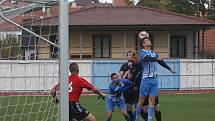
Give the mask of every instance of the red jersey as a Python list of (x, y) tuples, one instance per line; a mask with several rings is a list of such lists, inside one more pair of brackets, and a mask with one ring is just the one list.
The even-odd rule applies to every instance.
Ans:
[(69, 76), (69, 102), (79, 102), (80, 96), (82, 92), (83, 88), (85, 88), (89, 90), (91, 90), (95, 88), (94, 86), (89, 83), (89, 82), (82, 78), (77, 75), (73, 75)]

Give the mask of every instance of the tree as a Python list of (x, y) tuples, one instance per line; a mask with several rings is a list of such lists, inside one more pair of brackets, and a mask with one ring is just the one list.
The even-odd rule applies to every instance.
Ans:
[(141, 5), (141, 6), (154, 8), (163, 10), (167, 10), (168, 5), (170, 2), (170, 0), (140, 0), (137, 4), (137, 5)]
[(170, 2), (168, 6), (168, 10), (174, 12), (184, 14), (193, 16), (194, 14), (195, 16), (195, 11), (194, 7), (190, 2), (189, 0), (170, 0)]
[(180, 13), (188, 15), (194, 15), (195, 13), (194, 9), (192, 5), (189, 1), (190, 0), (140, 0), (138, 4), (139, 5), (145, 6), (146, 7), (150, 7), (158, 9), (165, 10), (173, 12)]
[(208, 14), (208, 19), (215, 20), (215, 0), (211, 0), (210, 2)]
[(17, 59), (18, 56), (20, 51), (21, 51), (21, 47), (19, 41), (18, 39), (17, 41), (17, 36), (12, 34), (7, 34), (9, 35), (5, 35), (7, 36), (1, 40), (0, 41), (1, 58), (2, 59), (7, 59), (12, 60)]
[(172, 12), (184, 14), (188, 15), (201, 17), (205, 17), (207, 12), (208, 12), (208, 7), (210, 3), (210, 0), (140, 0), (138, 4), (138, 5), (142, 5), (142, 6), (155, 8), (163, 10), (171, 11)]
[(127, 7), (128, 6), (133, 6), (134, 5), (134, 1), (132, 0), (124, 0), (124, 1)]
[(209, 6), (210, 2), (210, 0), (189, 0), (192, 5), (194, 8), (196, 16), (201, 17), (205, 17), (208, 11), (208, 7), (206, 6)]

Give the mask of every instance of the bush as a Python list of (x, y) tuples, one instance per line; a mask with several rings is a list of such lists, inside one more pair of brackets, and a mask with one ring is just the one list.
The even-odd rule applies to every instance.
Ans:
[(21, 51), (20, 41), (19, 40), (16, 35), (11, 34), (7, 34), (9, 35), (6, 35), (6, 37), (0, 40), (0, 47), (1, 59), (12, 60), (13, 60), (17, 59)]

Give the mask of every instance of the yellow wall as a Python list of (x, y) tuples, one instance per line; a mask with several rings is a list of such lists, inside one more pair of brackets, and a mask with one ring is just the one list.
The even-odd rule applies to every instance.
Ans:
[[(111, 47), (112, 45), (111, 52), (111, 57), (114, 58), (125, 58), (126, 52), (130, 50), (134, 50), (135, 48), (135, 34), (131, 33), (127, 33), (126, 40), (125, 49), (124, 46), (124, 36), (123, 32), (82, 32), (83, 44), (83, 55), (91, 55), (93, 58), (93, 35), (110, 35), (111, 37)], [(75, 55), (79, 55), (80, 53), (80, 33), (78, 32), (70, 32), (70, 54)]]
[(169, 45), (168, 38), (168, 32), (166, 31), (158, 31), (156, 32), (152, 32), (153, 38), (153, 44), (154, 44), (153, 46), (155, 51), (160, 54), (161, 57), (165, 58), (169, 58), (169, 52), (168, 43)]
[[(110, 35), (111, 37), (111, 44), (112, 48), (111, 49), (111, 58), (116, 59), (122, 58), (126, 58), (126, 52), (130, 50), (135, 52), (135, 46), (136, 40), (135, 36), (136, 36), (138, 32), (132, 31), (125, 32), (126, 34), (125, 39), (126, 37), (125, 44), (124, 43), (124, 32), (122, 31), (103, 31), (91, 32), (87, 31), (89, 32), (82, 32), (83, 42), (83, 54), (81, 55), (87, 55), (92, 57), (93, 59), (93, 35)], [(171, 34), (175, 34), (175, 32), (161, 31), (155, 31), (151, 32), (148, 32), (153, 35), (153, 39), (154, 49), (157, 52), (162, 56), (160, 57), (169, 58), (169, 37)], [(70, 57), (76, 55), (76, 57), (79, 57), (81, 48), (80, 47), (80, 32), (78, 31), (70, 31), (70, 41), (69, 45), (70, 49)], [(49, 59), (50, 55), (51, 54), (48, 54), (50, 50), (47, 45), (47, 42), (41, 41), (40, 44), (38, 51), (39, 55), (38, 54), (39, 59), (45, 59), (45, 58)], [(188, 45), (187, 49), (189, 52), (192, 51), (192, 33), (190, 32), (183, 32), (180, 34), (185, 34), (187, 37), (187, 45)], [(45, 34), (43, 35), (48, 35), (48, 33), (44, 32)], [(189, 56), (191, 56), (190, 53)]]
[[(50, 47), (49, 49), (50, 44), (47, 42), (41, 39), (39, 39), (38, 42), (37, 52), (38, 54), (38, 59), (44, 60), (45, 59), (50, 59)], [(50, 28), (46, 29), (42, 28), (40, 29), (40, 33), (36, 33), (43, 37), (49, 40), (49, 36), (53, 34), (56, 34), (57, 32), (58, 31), (54, 28)]]
[(133, 32), (125, 32), (125, 38), (126, 38), (124, 42), (124, 32), (115, 32), (113, 33), (112, 34), (112, 58), (124, 58), (126, 57), (126, 53), (129, 51), (134, 51), (135, 49), (135, 33)]

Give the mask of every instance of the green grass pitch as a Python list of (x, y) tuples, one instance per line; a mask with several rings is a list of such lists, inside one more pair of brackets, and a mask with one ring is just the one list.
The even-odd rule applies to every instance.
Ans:
[[(162, 113), (162, 117), (163, 121), (215, 121), (215, 93), (209, 94), (160, 94), (160, 106)], [(58, 109), (57, 111), (57, 105), (52, 103), (51, 97), (45, 96), (44, 97), (38, 96), (32, 97), (34, 96), (16, 96), (14, 97), (0, 97), (0, 121), (56, 121)], [(98, 100), (96, 96), (81, 96), (81, 104), (92, 113), (97, 117), (97, 121), (105, 121), (105, 102), (102, 100)], [(124, 121), (124, 120), (119, 110), (116, 109), (114, 113), (112, 121)]]

